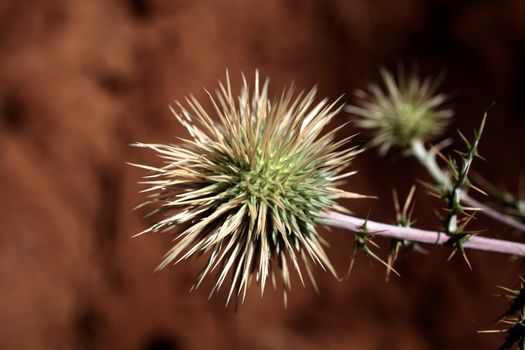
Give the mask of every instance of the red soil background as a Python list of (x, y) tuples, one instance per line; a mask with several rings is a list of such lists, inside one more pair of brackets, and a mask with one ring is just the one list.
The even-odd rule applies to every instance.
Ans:
[[(281, 294), (269, 289), (262, 300), (254, 291), (238, 312), (224, 308), (225, 294), (207, 300), (210, 283), (197, 292), (187, 293), (203, 261), (197, 260), (152, 273), (172, 241), (169, 235), (130, 237), (154, 221), (131, 209), (145, 198), (138, 193), (142, 171), (126, 165), (125, 161), (160, 164), (151, 153), (129, 147), (130, 142), (175, 142), (175, 136), (187, 136), (166, 108), (170, 102), (192, 93), (205, 100), (202, 87), (213, 89), (228, 68), (237, 87), (241, 70), (251, 76), (256, 68), (271, 78), (274, 93), (293, 80), (301, 90), (318, 83), (320, 95), (352, 101), (352, 91), (378, 79), (378, 65), (396, 68), (397, 63), (417, 63), (421, 72), (432, 74), (447, 73), (443, 89), (450, 92), (457, 115), (448, 135), (456, 137), (455, 127), (469, 134), (494, 100), (481, 150), (488, 162), (476, 162), (476, 171), (516, 192), (525, 146), (525, 1), (503, 1), (340, 1), (200, 1), (178, 0), (75, 1), (55, 0), (32, 2), (4, 0), (0, 2), (0, 320), (0, 349), (496, 349), (502, 336), (477, 334), (477, 330), (496, 327), (494, 321), (507, 305), (495, 285), (516, 286), (524, 265), (498, 254), (470, 252), (473, 272), (458, 257), (447, 263), (448, 249), (430, 246), (428, 256), (404, 253), (397, 266), (402, 276), (385, 283), (383, 267), (360, 256), (350, 279), (340, 282), (317, 270), (320, 294), (295, 280), (287, 311), (283, 308)], [(350, 190), (377, 195), (381, 199), (344, 202), (358, 215), (365, 215), (371, 207), (371, 218), (392, 221), (391, 188), (406, 193), (415, 179), (430, 180), (417, 164), (394, 153), (383, 160), (370, 150), (354, 162), (359, 173), (347, 182)], [(352, 250), (353, 235), (336, 229), (323, 235), (333, 244), (328, 253), (339, 270), (344, 273)], [(416, 214), (420, 227), (439, 228), (433, 209), (440, 205), (418, 189)], [(480, 218), (471, 228), (488, 228), (493, 236), (519, 239), (519, 235)], [(357, 132), (351, 125), (341, 135)], [(350, 118), (341, 113), (338, 123)], [(389, 242), (377, 240), (385, 248)]]

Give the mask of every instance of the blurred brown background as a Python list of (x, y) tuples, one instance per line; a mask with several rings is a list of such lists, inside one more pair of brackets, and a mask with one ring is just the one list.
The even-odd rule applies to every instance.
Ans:
[[(473, 272), (457, 257), (447, 264), (448, 249), (430, 247), (431, 255), (403, 254), (397, 266), (403, 277), (384, 283), (384, 268), (361, 257), (349, 280), (339, 282), (317, 270), (321, 293), (317, 295), (310, 285), (303, 289), (295, 278), (288, 309), (284, 310), (280, 293), (269, 289), (262, 300), (254, 292), (237, 312), (224, 308), (224, 294), (208, 300), (209, 284), (194, 293), (187, 293), (203, 261), (198, 259), (157, 273), (152, 272), (171, 243), (169, 235), (130, 237), (153, 222), (131, 209), (143, 200), (137, 184), (144, 172), (126, 165), (125, 161), (159, 164), (153, 154), (128, 147), (134, 141), (161, 143), (186, 135), (167, 109), (168, 104), (192, 92), (204, 100), (203, 87), (213, 89), (228, 67), (234, 81), (239, 82), (241, 70), (251, 76), (256, 68), (271, 78), (275, 93), (292, 80), (303, 90), (319, 83), (320, 95), (352, 101), (352, 91), (378, 79), (378, 65), (394, 68), (399, 62), (416, 63), (425, 74), (447, 73), (444, 89), (450, 92), (457, 115), (449, 133), (454, 137), (456, 127), (469, 134), (494, 100), (481, 150), (488, 162), (476, 162), (476, 169), (490, 179), (517, 192), (519, 174), (525, 164), (525, 1), (369, 1), (361, 0), (309, 1), (211, 1), (168, 0), (84, 1), (51, 0), (34, 2), (2, 0), (0, 4), (0, 289), (0, 349), (406, 349), (496, 349), (502, 336), (477, 334), (476, 330), (495, 328), (494, 321), (506, 306), (495, 285), (516, 286), (523, 265), (498, 254), (470, 252)], [(391, 188), (406, 193), (415, 179), (429, 179), (417, 164), (394, 154), (383, 160), (370, 151), (354, 162), (360, 173), (349, 180), (351, 190), (377, 195), (381, 199), (344, 202), (357, 214), (364, 215), (372, 208), (371, 218), (392, 221)], [(332, 244), (329, 254), (339, 271), (345, 272), (354, 239), (349, 232), (335, 231), (324, 235)], [(433, 209), (439, 205), (418, 189), (416, 214), (420, 227), (439, 228)], [(481, 219), (473, 227), (490, 228), (495, 237), (520, 238), (503, 227)], [(351, 125), (344, 132), (355, 133)]]

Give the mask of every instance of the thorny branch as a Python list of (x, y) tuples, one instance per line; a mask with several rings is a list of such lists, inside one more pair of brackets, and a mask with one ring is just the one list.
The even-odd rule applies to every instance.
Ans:
[[(450, 237), (444, 232), (432, 231), (407, 227), (403, 227), (381, 223), (334, 212), (328, 212), (329, 224), (336, 227), (347, 229), (354, 232), (361, 232), (361, 229), (365, 223), (371, 235), (382, 236), (396, 239), (428, 244), (447, 245), (451, 244)], [(475, 249), (485, 251), (502, 253), (517, 256), (525, 256), (525, 244), (521, 243), (490, 238), (478, 236), (472, 236), (463, 245), (464, 248)]]

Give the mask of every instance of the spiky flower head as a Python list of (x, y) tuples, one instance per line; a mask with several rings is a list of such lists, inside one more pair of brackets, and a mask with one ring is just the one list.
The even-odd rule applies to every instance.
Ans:
[(401, 70), (397, 80), (391, 72), (381, 68), (381, 74), (385, 88), (383, 89), (377, 85), (371, 85), (367, 91), (356, 90), (357, 105), (347, 106), (344, 110), (358, 117), (357, 124), (361, 128), (370, 130), (373, 134), (371, 145), (379, 149), (380, 154), (384, 155), (393, 147), (404, 149), (415, 141), (425, 141), (441, 134), (448, 122), (449, 118), (453, 115), (453, 111), (444, 106), (447, 99), (446, 94), (436, 93), (440, 80), (428, 77), (422, 81), (414, 73), (407, 79)]
[(221, 82), (215, 98), (208, 92), (215, 112), (209, 114), (194, 97), (186, 98), (187, 108), (177, 102), (178, 110), (172, 109), (173, 114), (193, 137), (177, 145), (147, 144), (135, 144), (156, 151), (165, 161), (164, 167), (138, 166), (152, 171), (145, 183), (151, 186), (146, 190), (152, 193), (147, 202), (158, 206), (153, 212), (164, 214), (164, 218), (143, 232), (177, 231), (176, 243), (165, 256), (160, 268), (196, 255), (206, 254), (208, 259), (194, 287), (198, 287), (206, 276), (216, 271), (213, 293), (219, 289), (227, 278), (231, 279), (228, 302), (232, 295), (245, 297), (247, 288), (253, 278), (260, 284), (261, 296), (269, 278), (275, 286), (275, 271), (280, 275), (286, 303), (286, 291), (290, 289), (290, 264), (297, 272), (303, 284), (302, 265), (315, 286), (311, 266), (316, 264), (336, 275), (323, 247), (326, 243), (316, 230), (316, 224), (326, 222), (325, 210), (345, 210), (334, 202), (338, 198), (355, 198), (359, 195), (338, 189), (339, 181), (353, 172), (343, 172), (359, 149), (344, 147), (351, 137), (334, 142), (335, 133), (340, 127), (321, 136), (321, 131), (340, 110), (336, 102), (329, 104), (326, 99), (314, 105), (316, 90), (293, 97), (293, 88), (284, 90), (280, 98), (273, 100), (268, 99), (268, 79), (261, 88), (256, 73), (254, 89), (251, 93), (245, 79), (239, 98), (233, 96), (228, 75), (225, 87)]

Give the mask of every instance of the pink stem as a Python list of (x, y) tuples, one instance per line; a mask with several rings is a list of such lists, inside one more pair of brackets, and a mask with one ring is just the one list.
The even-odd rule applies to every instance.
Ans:
[(481, 213), (512, 228), (525, 232), (525, 224), (518, 221), (513, 218), (503, 214), (489, 207), (466, 194), (463, 194), (461, 201), (471, 207), (476, 208), (482, 209)]
[[(431, 231), (413, 228), (395, 226), (355, 217), (330, 211), (328, 215), (330, 225), (350, 230), (356, 232), (360, 230), (365, 222), (367, 229), (370, 234), (421, 243), (444, 245), (450, 240), (450, 236), (443, 232)], [(495, 252), (519, 256), (525, 256), (525, 244), (508, 241), (477, 236), (472, 236), (462, 245), (466, 248)]]

